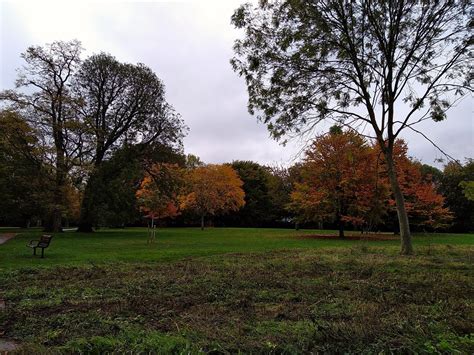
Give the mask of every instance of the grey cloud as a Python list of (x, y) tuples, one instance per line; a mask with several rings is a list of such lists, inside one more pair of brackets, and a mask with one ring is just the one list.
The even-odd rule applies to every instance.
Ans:
[[(65, 31), (38, 27), (31, 12), (38, 12), (39, 7), (19, 8), (12, 3), (1, 3), (1, 84), (3, 88), (12, 87), (16, 68), (22, 64), (19, 55), (28, 45), (46, 43), (56, 39), (79, 38), (87, 50), (86, 54), (102, 50), (111, 53), (123, 61), (144, 63), (152, 68), (165, 83), (167, 90), (167, 99), (182, 115), (190, 131), (184, 142), (186, 152), (198, 155), (206, 162), (225, 162), (237, 159), (257, 161), (267, 163), (291, 164), (302, 146), (296, 141), (290, 142), (285, 148), (270, 138), (265, 126), (249, 115), (246, 108), (247, 94), (243, 80), (232, 71), (229, 61), (232, 56), (233, 41), (239, 34), (230, 24), (230, 16), (241, 1), (226, 0), (217, 2), (208, 1), (176, 3), (166, 2), (110, 3), (75, 5), (69, 10), (74, 17)], [(447, 152), (460, 159), (472, 155), (473, 140), (472, 97), (465, 100), (448, 115), (448, 121), (439, 123), (427, 122), (424, 127), (429, 136), (436, 140)], [(409, 141), (410, 154), (432, 165), (439, 153), (419, 135), (408, 133), (403, 136)], [(65, 10), (48, 3), (44, 3), (38, 16), (44, 16), (43, 25), (48, 26), (54, 21), (59, 11)], [(326, 124), (321, 130), (328, 129)]]

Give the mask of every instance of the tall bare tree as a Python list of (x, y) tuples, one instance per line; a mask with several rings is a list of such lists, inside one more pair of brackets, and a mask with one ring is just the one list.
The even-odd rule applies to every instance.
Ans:
[(401, 253), (410, 255), (413, 250), (408, 218), (393, 159), (393, 143), (404, 129), (412, 130), (426, 136), (416, 125), (428, 119), (439, 121), (444, 119), (446, 110), (467, 91), (471, 91), (470, 82), (472, 50), (472, 38), (469, 30), (472, 8), (468, 1), (364, 0), (326, 0), (318, 1), (296, 0), (261, 1), (257, 6), (246, 4), (235, 10), (232, 21), (236, 27), (245, 30), (244, 38), (235, 42), (235, 56), (231, 62), (235, 71), (245, 78), (249, 94), (249, 112), (258, 114), (259, 119), (266, 123), (274, 137), (279, 138), (286, 134), (303, 134), (312, 131), (319, 122), (328, 119), (358, 130), (369, 126), (385, 157), (393, 194), (396, 201), (401, 237)]

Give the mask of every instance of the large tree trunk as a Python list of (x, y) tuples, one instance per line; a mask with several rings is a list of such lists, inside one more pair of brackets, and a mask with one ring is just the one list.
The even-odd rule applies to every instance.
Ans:
[(393, 153), (390, 149), (389, 151), (385, 152), (385, 156), (387, 164), (387, 168), (393, 195), (395, 199), (396, 205), (399, 224), (401, 241), (401, 254), (408, 255), (413, 254), (413, 249), (408, 216), (406, 211), (404, 198), (398, 180), (396, 170), (394, 164), (393, 157)]
[(78, 232), (88, 233), (92, 233), (94, 231), (93, 228), (96, 223), (97, 218), (96, 213), (94, 209), (97, 199), (95, 199), (96, 190), (97, 186), (100, 186), (101, 182), (99, 179), (100, 175), (99, 170), (101, 166), (105, 152), (103, 148), (102, 143), (99, 143), (101, 148), (97, 148), (95, 161), (94, 162), (94, 166), (86, 185), (82, 201), (78, 228)]
[(342, 222), (339, 222), (339, 238), (341, 239), (345, 239), (344, 230), (344, 226)]
[[(344, 208), (341, 196), (339, 196), (338, 195), (337, 201), (336, 219), (336, 223), (338, 227), (338, 235), (339, 239), (343, 239), (345, 238), (344, 231), (344, 222), (342, 219)], [(341, 193), (341, 189), (338, 185), (338, 187), (336, 187), (336, 191), (338, 191), (338, 194)]]
[(65, 189), (66, 176), (66, 172), (65, 153), (61, 147), (62, 141), (60, 137), (56, 149), (57, 150), (56, 165), (55, 190), (54, 188), (54, 206), (50, 217), (47, 222), (45, 226), (45, 231), (54, 233), (62, 231), (62, 214), (64, 209), (65, 201), (64, 195)]
[(94, 214), (94, 190), (93, 186), (95, 178), (93, 172), (91, 176), (86, 185), (81, 205), (80, 217), (77, 231), (84, 233), (89, 233), (93, 232), (93, 226), (95, 221)]
[(344, 230), (344, 222), (342, 221), (340, 213), (338, 213), (336, 217), (336, 222), (338, 226), (338, 235), (340, 239), (345, 239)]

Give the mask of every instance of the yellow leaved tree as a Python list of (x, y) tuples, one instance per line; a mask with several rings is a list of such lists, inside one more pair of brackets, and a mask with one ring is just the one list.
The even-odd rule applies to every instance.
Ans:
[(245, 205), (244, 198), (245, 194), (242, 188), (243, 183), (234, 169), (227, 165), (216, 165), (210, 164), (189, 170), (186, 174), (186, 193), (181, 196), (181, 206), (183, 210), (188, 210), (198, 215), (201, 219), (201, 229), (204, 230), (204, 220), (206, 216), (210, 216), (219, 215), (238, 210)]

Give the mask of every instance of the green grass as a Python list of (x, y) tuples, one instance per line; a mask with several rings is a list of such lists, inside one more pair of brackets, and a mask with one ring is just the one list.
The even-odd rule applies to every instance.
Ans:
[[(0, 271), (15, 268), (66, 265), (82, 265), (112, 262), (146, 262), (178, 260), (187, 257), (209, 256), (226, 253), (243, 252), (260, 252), (283, 249), (310, 249), (330, 247), (346, 247), (352, 245), (355, 241), (305, 239), (298, 236), (316, 234), (334, 234), (334, 231), (269, 229), (243, 228), (212, 228), (202, 231), (196, 228), (170, 228), (157, 230), (156, 244), (147, 245), (147, 231), (143, 228), (132, 228), (128, 229), (104, 229), (92, 234), (82, 234), (74, 232), (67, 232), (54, 235), (50, 248), (45, 250), (46, 259), (32, 257), (32, 250), (25, 245), (31, 240), (37, 238), (43, 233), (39, 229), (14, 231), (21, 234), (0, 247)], [(428, 234), (414, 236), (415, 246), (435, 244), (466, 245), (474, 245), (474, 234)], [(396, 254), (399, 248), (399, 240), (391, 241), (362, 241), (357, 244), (384, 246), (387, 251)]]
[(7, 310), (0, 313), (0, 326), (7, 337), (18, 341), (25, 353), (58, 352), (66, 353), (141, 352), (164, 353), (305, 353), (309, 352), (388, 353), (474, 353), (474, 235), (435, 234), (416, 235), (414, 239), (416, 255), (408, 257), (398, 255), (399, 241), (348, 241), (299, 238), (302, 234), (314, 234), (322, 231), (299, 231), (275, 229), (207, 229), (179, 228), (158, 230), (156, 245), (146, 245), (146, 229), (105, 230), (89, 235), (66, 233), (55, 235), (45, 259), (34, 258), (24, 244), (42, 233), (38, 230), (27, 232), (0, 246), (0, 296), (6, 300)]

